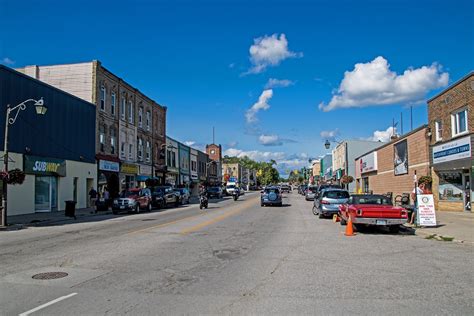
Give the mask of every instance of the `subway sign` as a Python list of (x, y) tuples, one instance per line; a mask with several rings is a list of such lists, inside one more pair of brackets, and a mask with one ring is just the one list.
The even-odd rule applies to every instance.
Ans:
[(34, 156), (24, 155), (24, 172), (27, 174), (31, 174), (49, 176), (66, 176), (66, 164), (65, 160), (50, 158)]

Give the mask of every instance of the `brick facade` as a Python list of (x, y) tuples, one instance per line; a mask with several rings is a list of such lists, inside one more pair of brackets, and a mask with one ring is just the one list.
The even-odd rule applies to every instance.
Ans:
[[(415, 169), (418, 177), (430, 175), (429, 158), (429, 139), (427, 136), (427, 127), (423, 126), (415, 130), (374, 150), (377, 152), (377, 171), (367, 174), (360, 174), (360, 171), (356, 173), (357, 179), (357, 190), (363, 185), (361, 180), (364, 176), (369, 178), (369, 190), (376, 194), (383, 194), (388, 192), (392, 192), (394, 198), (398, 195), (405, 193), (411, 193), (415, 187), (413, 182)], [(394, 146), (399, 143), (407, 140), (408, 158), (408, 174), (400, 175), (395, 175), (394, 168)], [(360, 165), (359, 158), (355, 162), (356, 169)]]

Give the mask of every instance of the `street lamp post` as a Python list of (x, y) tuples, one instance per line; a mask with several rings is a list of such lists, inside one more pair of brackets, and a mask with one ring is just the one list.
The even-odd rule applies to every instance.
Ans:
[[(28, 103), (33, 102), (35, 106), (37, 115), (43, 115), (47, 113), (47, 108), (44, 104), (43, 98), (38, 99), (40, 100), (30, 99), (26, 100), (12, 108), (8, 104), (6, 114), (5, 128), (4, 139), (4, 169), (5, 175), (3, 179), (2, 198), (2, 204), (1, 227), (7, 227), (7, 221), (8, 191), (7, 189), (8, 181), (7, 177), (8, 173), (8, 165), (9, 161), (8, 148), (8, 139), (9, 125), (13, 125), (15, 123), (20, 111), (22, 111), (26, 109)], [(13, 113), (12, 117), (9, 116)]]

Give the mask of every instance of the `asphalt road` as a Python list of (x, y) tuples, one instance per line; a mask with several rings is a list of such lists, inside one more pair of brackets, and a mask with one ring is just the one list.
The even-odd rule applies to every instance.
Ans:
[[(465, 245), (429, 240), (407, 234), (390, 234), (383, 230), (361, 233), (353, 237), (343, 236), (344, 228), (330, 220), (319, 219), (311, 214), (311, 203), (293, 192), (284, 199), (285, 207), (260, 207), (258, 194), (247, 194), (237, 201), (227, 200), (210, 204), (210, 210), (201, 211), (195, 206), (136, 215), (112, 217), (101, 221), (48, 227), (36, 227), (18, 231), (0, 232), (0, 315), (100, 315), (251, 314), (404, 314), (429, 315), (438, 314), (474, 314), (474, 247)], [(54, 280), (34, 280), (31, 276), (44, 272), (66, 272), (69, 276)]]

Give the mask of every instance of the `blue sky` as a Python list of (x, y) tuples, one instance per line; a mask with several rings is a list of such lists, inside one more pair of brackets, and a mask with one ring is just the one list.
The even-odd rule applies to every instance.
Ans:
[[(68, 63), (98, 59), (109, 69), (161, 104), (168, 106), (168, 134), (182, 141), (194, 142), (197, 147), (212, 141), (212, 126), (216, 127), (216, 141), (222, 144), (229, 154), (247, 154), (256, 159), (277, 158), (281, 171), (302, 166), (307, 159), (326, 153), (323, 144), (326, 137), (336, 134), (339, 139), (373, 137), (375, 131), (385, 132), (377, 135), (387, 135), (393, 118), (399, 121), (401, 111), (404, 117), (404, 133), (409, 130), (409, 105), (414, 104), (414, 128), (427, 122), (426, 99), (474, 69), (474, 9), (472, 1), (169, 1), (81, 1), (74, 4), (69, 1), (24, 1), (0, 0), (0, 61), (11, 67), (38, 64)], [(272, 87), (271, 97), (256, 105), (270, 79), (287, 87)], [(246, 114), (256, 104), (252, 118), (249, 123)]]

